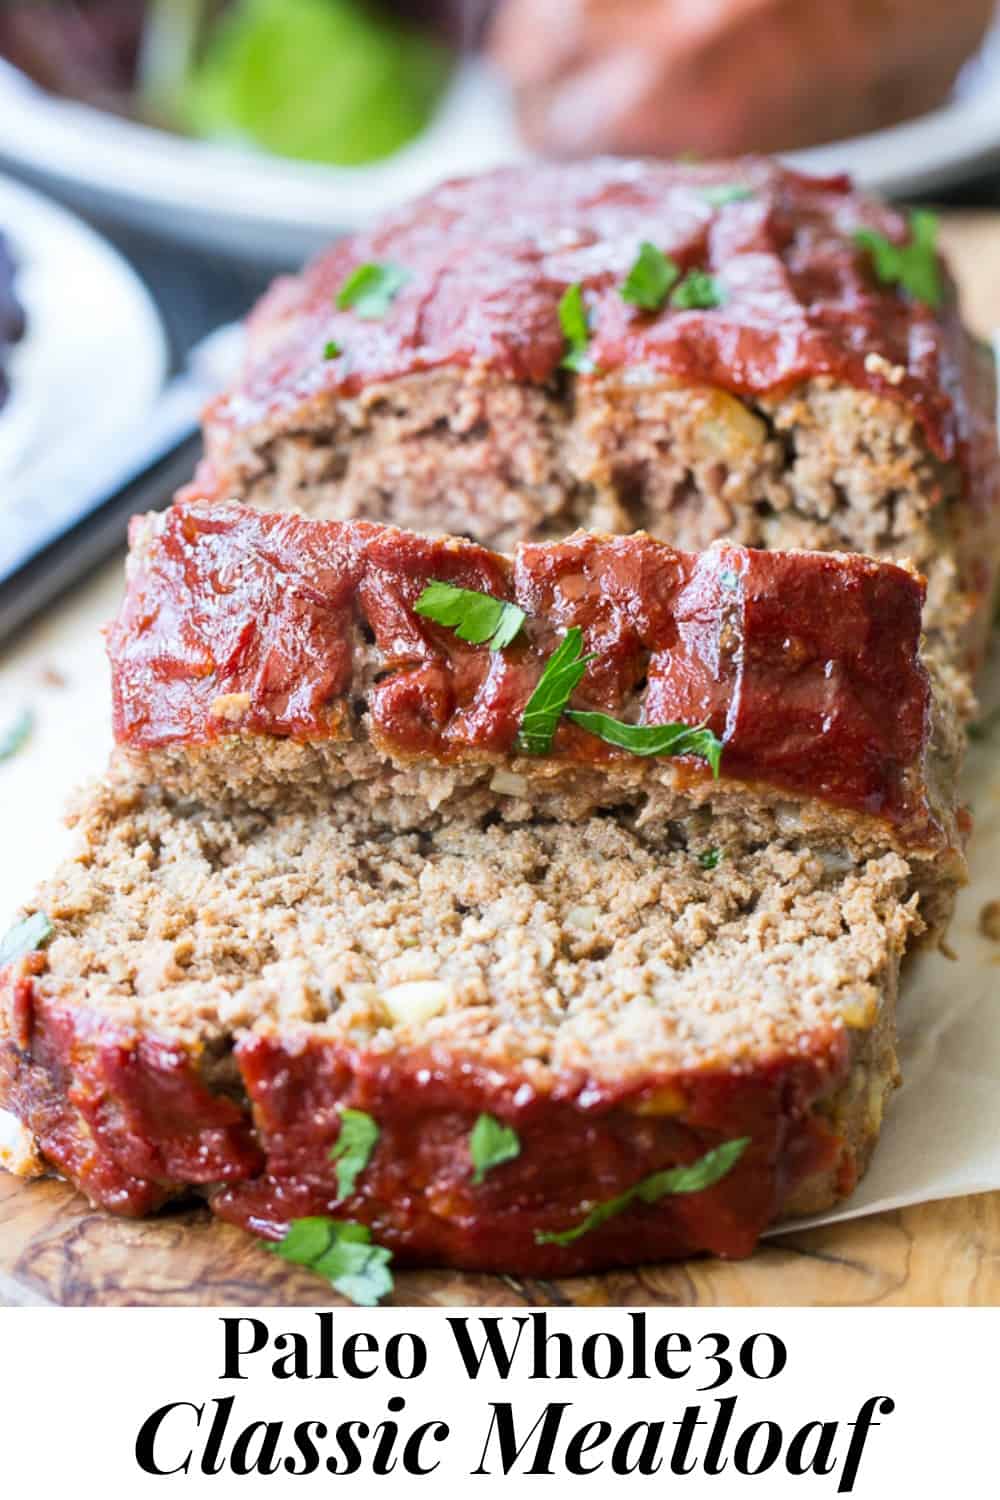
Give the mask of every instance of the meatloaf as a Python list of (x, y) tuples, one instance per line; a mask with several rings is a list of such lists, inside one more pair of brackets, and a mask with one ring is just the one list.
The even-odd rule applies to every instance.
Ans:
[[(658, 839), (614, 816), (456, 825), (401, 832), (374, 823), (347, 797), (328, 812), (217, 810), (129, 780), (120, 765), (83, 808), (80, 849), (36, 898), (52, 925), (51, 942), (0, 973), (0, 1102), (25, 1124), (21, 1172), (53, 1166), (108, 1211), (138, 1216), (195, 1191), (221, 1216), (274, 1240), (299, 1218), (328, 1214), (365, 1225), (401, 1261), (530, 1274), (565, 1273), (707, 1251), (741, 1257), (775, 1216), (823, 1208), (850, 1192), (868, 1160), (896, 1074), (893, 1016), (901, 954), (920, 922), (905, 860), (893, 853), (853, 863), (822, 858), (793, 837), (733, 828), (716, 867), (661, 831)], [(565, 1244), (552, 1239), (656, 1173), (742, 1140), (749, 1142), (732, 1171), (704, 1191), (621, 1204), (616, 1216)], [(379, 1137), (365, 1168), (345, 1195), (332, 1158), (345, 1108), (367, 1112)], [(519, 1152), (474, 1181), (469, 1138), (482, 1113), (516, 1132)]]
[[(952, 280), (936, 255), (930, 219), (914, 221), (852, 190), (846, 178), (810, 179), (759, 159), (728, 164), (686, 165), (609, 160), (512, 168), (444, 185), (365, 232), (340, 241), (298, 277), (279, 279), (250, 319), (248, 363), (236, 384), (206, 411), (206, 460), (193, 493), (330, 516), (388, 521), (430, 533), (454, 532), (497, 547), (564, 536), (577, 527), (626, 533), (639, 529), (694, 550), (722, 537), (747, 546), (853, 551), (914, 562), (928, 578), (929, 653), (945, 663), (965, 711), (972, 705), (964, 685), (985, 641), (997, 557), (998, 479), (993, 363), (963, 330)], [(622, 296), (643, 244), (661, 280)]]
[[(964, 868), (955, 793), (959, 738), (947, 711), (936, 705), (919, 652), (924, 582), (899, 566), (836, 554), (768, 553), (719, 543), (703, 555), (685, 554), (643, 535), (616, 538), (581, 532), (563, 542), (525, 545), (511, 559), (457, 538), (430, 539), (368, 522), (324, 522), (226, 505), (184, 505), (134, 523), (127, 595), (109, 635), (115, 737), (144, 778), (216, 805), (321, 806), (348, 794), (381, 823), (426, 831), (457, 820), (569, 821), (624, 808), (643, 827), (666, 828), (700, 851), (727, 840), (738, 821), (765, 844), (782, 832), (855, 859), (894, 850), (907, 857), (929, 927), (942, 927)], [(715, 776), (702, 755), (637, 755), (562, 714), (543, 753), (530, 753), (518, 735), (528, 705), (557, 643), (575, 628), (589, 662), (567, 708), (631, 725), (708, 728), (722, 749)], [(517, 607), (523, 623), (503, 650), (462, 639), (455, 629), (418, 613), (424, 590), (442, 584)]]
[[(775, 1217), (826, 1207), (850, 1192), (867, 1164), (896, 1075), (894, 1012), (901, 959), (912, 940), (942, 922), (962, 866), (953, 788), (956, 730), (937, 709), (918, 653), (923, 582), (905, 568), (848, 556), (764, 553), (725, 544), (695, 558), (644, 537), (581, 536), (521, 548), (512, 561), (462, 539), (431, 540), (368, 522), (321, 522), (233, 505), (183, 506), (136, 527), (127, 601), (110, 632), (118, 752), (79, 814), (81, 847), (31, 904), (42, 942), (0, 973), (0, 1100), (26, 1131), (20, 1171), (54, 1166), (106, 1209), (136, 1215), (198, 1191), (216, 1213), (273, 1240), (316, 1214), (361, 1224), (403, 1261), (547, 1275), (708, 1251), (743, 1256)], [(511, 738), (561, 639), (594, 652), (572, 702), (639, 730), (675, 721), (719, 730), (718, 780), (701, 755), (645, 758), (562, 721), (544, 752), (530, 755)], [(429, 580), (524, 612), (502, 645), (470, 641), (419, 610)], [(724, 1175), (700, 1189), (644, 1198), (647, 1185), (725, 1148), (735, 1152)], [(365, 1113), (377, 1134), (359, 1172), (344, 1183), (336, 1162), (345, 1109)], [(478, 1171), (471, 1141), (484, 1116), (506, 1137), (503, 1158)]]

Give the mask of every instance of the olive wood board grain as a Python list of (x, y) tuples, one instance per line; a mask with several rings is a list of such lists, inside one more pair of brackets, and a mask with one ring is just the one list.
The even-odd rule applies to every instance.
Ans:
[[(762, 1244), (751, 1259), (739, 1262), (702, 1259), (560, 1280), (469, 1275), (445, 1270), (398, 1271), (391, 1303), (398, 1305), (595, 1306), (1000, 1305), (1000, 1191), (918, 1205), (788, 1234)], [(259, 1241), (217, 1221), (202, 1207), (184, 1207), (145, 1221), (121, 1220), (93, 1210), (72, 1188), (51, 1178), (25, 1183), (0, 1172), (0, 1306), (143, 1306), (325, 1306), (341, 1301), (325, 1282), (268, 1254)], [(1000, 214), (948, 215), (943, 234), (962, 284), (967, 317), (983, 337), (1000, 327)], [(40, 681), (56, 662), (82, 660), (75, 645), (110, 614), (120, 579), (120, 558), (47, 618), (24, 648)], [(82, 756), (94, 726), (78, 723), (75, 753)], [(104, 717), (99, 705), (104, 679), (94, 681), (95, 724)], [(28, 866), (37, 859), (49, 864), (48, 849), (24, 850)]]
[[(556, 1280), (472, 1275), (446, 1271), (397, 1271), (390, 1304), (416, 1306), (795, 1306), (1000, 1305), (1000, 1192), (908, 1208), (791, 1234), (761, 1245), (751, 1259), (735, 1262), (704, 1259)], [(116, 1219), (90, 1208), (82, 1196), (57, 1180), (20, 1181), (0, 1175), (0, 1301), (3, 1305), (120, 1306), (330, 1306), (342, 1301), (321, 1278), (282, 1263), (253, 1238), (215, 1220), (205, 1208), (190, 1208), (139, 1221)]]

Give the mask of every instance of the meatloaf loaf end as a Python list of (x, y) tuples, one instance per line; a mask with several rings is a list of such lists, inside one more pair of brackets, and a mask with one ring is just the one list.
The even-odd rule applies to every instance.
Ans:
[[(218, 806), (323, 808), (347, 794), (378, 823), (426, 832), (452, 822), (570, 822), (611, 810), (631, 817), (646, 836), (704, 853), (751, 832), (761, 845), (783, 836), (855, 864), (893, 850), (907, 860), (925, 924), (934, 936), (942, 930), (964, 872), (963, 827), (954, 799), (960, 736), (947, 708), (936, 703), (919, 653), (923, 580), (895, 565), (836, 554), (762, 552), (720, 543), (698, 557), (649, 539), (580, 533), (563, 542), (522, 546), (512, 560), (464, 540), (427, 538), (367, 522), (323, 522), (232, 505), (183, 505), (134, 523), (127, 595), (109, 634), (116, 741), (143, 780)], [(527, 753), (517, 731), (554, 647), (574, 628), (589, 663), (567, 707), (645, 728), (673, 723), (710, 729), (722, 750), (715, 777), (702, 756), (636, 755), (563, 715), (545, 753)], [(518, 632), (501, 651), (468, 641), (416, 609), (431, 582), (488, 596), (524, 612)]]
[[(402, 1261), (531, 1274), (566, 1273), (705, 1252), (742, 1257), (776, 1216), (826, 1207), (850, 1192), (867, 1163), (896, 1074), (893, 1016), (901, 953), (920, 921), (905, 861), (892, 852), (844, 869), (777, 832), (765, 843), (736, 831), (715, 867), (686, 848), (656, 844), (613, 815), (509, 826), (470, 823), (401, 832), (377, 824), (345, 797), (324, 818), (276, 809), (227, 813), (130, 781), (119, 767), (83, 808), (80, 849), (36, 898), (52, 925), (51, 941), (0, 974), (0, 1102), (30, 1130), (39, 1156), (107, 1210), (135, 1216), (195, 1191), (217, 1214), (273, 1239), (300, 1217), (323, 1213), (362, 1222)], [(633, 1191), (653, 1173), (691, 1162), (729, 1141), (749, 1143), (731, 1171), (707, 1189), (645, 1202)], [(368, 1112), (380, 1132), (370, 1158), (345, 1197), (331, 1156), (345, 1107)], [(482, 1113), (516, 1131), (518, 1153), (476, 1180), (469, 1137)], [(626, 1194), (615, 1215), (568, 1240), (592, 1209)]]
[[(444, 185), (363, 234), (342, 240), (298, 277), (279, 280), (251, 318), (247, 366), (237, 384), (206, 412), (206, 461), (194, 493), (463, 535), (496, 547), (563, 536), (577, 527), (624, 533), (639, 529), (694, 550), (720, 538), (755, 547), (843, 550), (914, 562), (927, 577), (929, 652), (948, 664), (962, 708), (969, 710), (968, 674), (985, 646), (998, 551), (1000, 502), (993, 362), (962, 328), (953, 283), (933, 250), (929, 229), (852, 190), (847, 178), (808, 178), (763, 160), (701, 166), (609, 160), (512, 168)], [(655, 282), (623, 299), (622, 290), (642, 243), (668, 258)], [(584, 299), (576, 319), (560, 317), (560, 300), (574, 286)], [(355, 273), (377, 278), (362, 297)]]

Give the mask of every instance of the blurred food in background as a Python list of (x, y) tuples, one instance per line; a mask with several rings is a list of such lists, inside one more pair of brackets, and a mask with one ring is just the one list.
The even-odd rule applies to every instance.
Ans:
[(48, 91), (111, 108), (126, 109), (132, 89), (146, 6), (133, 0), (11, 0), (0, 6), (0, 54)]
[(976, 53), (997, 11), (992, 0), (742, 0), (145, 0), (0, 0), (0, 55), (50, 92), (190, 136), (257, 147), (276, 156), (345, 167), (381, 162), (424, 133), (436, 116), (462, 57), (479, 53), (507, 83), (504, 105), (512, 155), (527, 146), (561, 157), (596, 153), (712, 156), (802, 149), (862, 136), (944, 105), (965, 62)]
[(197, 136), (258, 146), (280, 155), (340, 165), (364, 164), (390, 154), (424, 131), (446, 87), (474, 7), (455, 3), (391, 4), (364, 0), (109, 0), (15, 0), (0, 7), (0, 54), (47, 90)]
[(15, 268), (13, 259), (4, 238), (0, 234), (0, 409), (5, 404), (9, 391), (9, 380), (7, 372), (7, 360), (12, 347), (23, 338), (25, 331), (25, 316), (15, 294), (14, 280)]
[[(175, 78), (169, 67), (160, 85), (154, 77), (155, 63), (151, 62), (142, 79), (153, 97), (197, 135), (250, 142), (282, 155), (342, 165), (361, 164), (387, 156), (423, 132), (449, 79), (454, 54), (431, 34), (353, 0), (240, 0), (229, 7), (205, 42), (203, 55)], [(162, 0), (151, 9), (167, 12), (168, 23), (178, 0)], [(148, 59), (154, 43), (153, 33), (144, 40), (142, 56)]]
[(506, 0), (497, 14), (489, 48), (516, 88), (520, 125), (533, 146), (562, 157), (601, 151), (630, 154), (672, 154), (686, 149), (709, 157), (748, 151), (793, 150), (893, 125), (944, 104), (963, 64), (981, 44), (997, 9), (995, 0), (840, 0), (636, 0)]
[(995, 0), (739, 0), (503, 0), (492, 31), (491, 52), (515, 84), (521, 128), (533, 145), (551, 154), (570, 156), (600, 151), (628, 154), (671, 154), (687, 150), (705, 156), (798, 149), (876, 130), (920, 115), (944, 102), (963, 64), (980, 46), (995, 12)]

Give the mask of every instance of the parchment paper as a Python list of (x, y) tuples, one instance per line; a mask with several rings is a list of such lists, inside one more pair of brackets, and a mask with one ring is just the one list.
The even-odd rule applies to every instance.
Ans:
[[(972, 745), (963, 776), (963, 793), (976, 821), (969, 851), (971, 882), (960, 894), (948, 941), (955, 958), (934, 952), (917, 954), (905, 975), (899, 1007), (900, 1053), (903, 1082), (886, 1112), (882, 1136), (869, 1171), (852, 1197), (839, 1209), (810, 1220), (797, 1220), (772, 1233), (927, 1201), (1000, 1188), (1000, 943), (979, 931), (980, 912), (988, 902), (1000, 902), (1000, 722), (991, 737)], [(1000, 704), (1000, 653), (995, 640), (992, 663), (982, 686), (983, 707)]]

